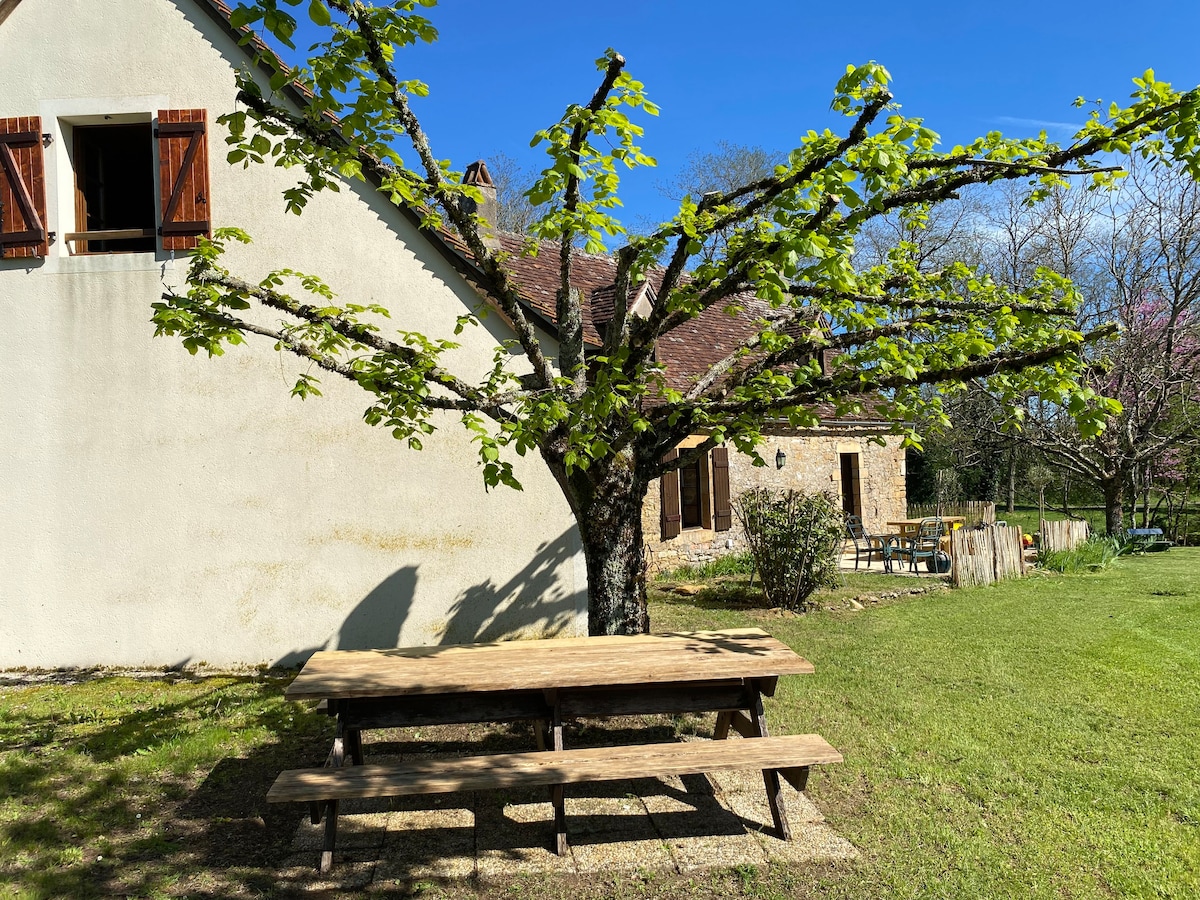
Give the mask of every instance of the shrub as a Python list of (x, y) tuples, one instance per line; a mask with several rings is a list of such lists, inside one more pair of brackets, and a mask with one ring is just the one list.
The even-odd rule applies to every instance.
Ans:
[(768, 600), (772, 605), (797, 610), (806, 610), (807, 600), (816, 589), (836, 583), (838, 554), (844, 533), (843, 511), (833, 495), (822, 493), (807, 493), (793, 490), (784, 492), (759, 488), (742, 493), (732, 505), (744, 527), (747, 541)]
[(1071, 550), (1054, 551), (1040, 550), (1038, 556), (1038, 565), (1045, 569), (1066, 574), (1077, 574), (1101, 570), (1107, 567), (1123, 550), (1121, 541), (1112, 537), (1094, 536)]

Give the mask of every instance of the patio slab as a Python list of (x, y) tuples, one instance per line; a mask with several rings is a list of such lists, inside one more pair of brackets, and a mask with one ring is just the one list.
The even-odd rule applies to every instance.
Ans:
[(771, 819), (760, 772), (756, 770), (684, 777), (650, 778), (569, 786), (566, 801), (569, 853), (561, 857), (551, 852), (552, 810), (546, 790), (494, 791), (403, 798), (349, 809), (339, 817), (338, 849), (333, 872), (324, 879), (315, 872), (320, 832), (304, 815), (298, 822), (285, 880), (302, 892), (323, 888), (367, 890), (423, 881), (496, 883), (531, 875), (580, 875), (633, 872), (684, 873), (748, 864), (763, 865), (774, 859), (799, 862), (843, 860), (857, 855), (853, 847), (831, 829), (807, 796), (784, 787), (793, 840), (787, 843), (769, 835)]

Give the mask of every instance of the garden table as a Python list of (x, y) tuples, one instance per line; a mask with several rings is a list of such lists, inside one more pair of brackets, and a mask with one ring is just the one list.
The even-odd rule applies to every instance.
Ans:
[[(905, 538), (911, 538), (917, 534), (922, 518), (911, 518), (886, 522), (888, 526), (897, 529), (898, 536)], [(956, 523), (960, 526), (965, 524), (967, 517), (959, 516), (942, 516), (943, 527), (946, 532), (954, 528)]]
[[(331, 866), (338, 797), (382, 796), (540, 783), (551, 785), (559, 853), (566, 851), (562, 783), (729, 768), (758, 748), (753, 767), (761, 769), (776, 830), (785, 840), (789, 835), (779, 775), (803, 790), (810, 764), (839, 761), (841, 757), (817, 735), (769, 738), (762, 698), (773, 696), (780, 675), (812, 673), (812, 664), (760, 629), (536, 640), (359, 651), (315, 652), (284, 694), (289, 700), (326, 700), (328, 713), (337, 718), (337, 732), (326, 769), (283, 772), (267, 797), (274, 801), (304, 800), (313, 804), (313, 822), (320, 821), (320, 803), (328, 814), (322, 870)], [(361, 731), (376, 728), (511, 721), (535, 720), (538, 748), (553, 752), (483, 756), (471, 759), (436, 760), (399, 769), (365, 764)], [(562, 722), (569, 717), (701, 712), (717, 712), (714, 738), (725, 739), (731, 729), (755, 741), (701, 742), (708, 748), (677, 744), (599, 751), (565, 749)], [(651, 771), (615, 771), (639, 765)], [(553, 770), (530, 775), (531, 767), (548, 768)], [(333, 774), (349, 761), (356, 765)], [(763, 758), (768, 748), (777, 758)]]

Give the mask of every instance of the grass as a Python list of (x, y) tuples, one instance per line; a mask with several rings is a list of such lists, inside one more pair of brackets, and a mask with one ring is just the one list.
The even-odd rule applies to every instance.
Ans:
[(728, 554), (699, 565), (686, 565), (657, 573), (654, 578), (655, 582), (676, 581), (689, 581), (706, 580), (729, 575), (750, 575), (754, 568), (753, 557), (748, 553), (741, 554)]
[[(808, 791), (833, 827), (862, 851), (858, 862), (836, 866), (742, 866), (714, 872), (565, 881), (533, 877), (502, 886), (422, 883), (396, 888), (423, 897), (634, 898), (1022, 898), (1200, 897), (1200, 628), (1199, 552), (1178, 548), (1163, 554), (1119, 559), (1101, 573), (1066, 577), (1045, 575), (987, 588), (894, 598), (852, 612), (841, 600), (905, 586), (884, 576), (851, 576), (810, 615), (781, 617), (748, 604), (751, 593), (721, 581), (692, 599), (655, 591), (651, 614), (656, 630), (762, 625), (814, 662), (816, 675), (784, 679), (767, 709), (777, 733), (818, 731), (845, 753), (846, 762), (816, 774)], [(263, 676), (201, 680), (102, 678), (79, 684), (0, 688), (0, 896), (37, 898), (106, 896), (171, 897), (285, 896), (298, 885), (281, 886), (277, 875), (296, 827), (296, 811), (266, 806), (262, 795), (278, 770), (324, 756), (329, 720), (282, 701), (283, 677)]]
[(1047, 570), (1067, 574), (1080, 574), (1098, 571), (1109, 566), (1122, 553), (1122, 542), (1118, 539), (1105, 536), (1093, 536), (1089, 540), (1070, 550), (1056, 551), (1041, 550), (1038, 555), (1038, 565)]
[[(997, 505), (996, 518), (1005, 521), (1011, 526), (1020, 526), (1023, 533), (1034, 534), (1041, 527), (1038, 506), (1016, 506), (1014, 512), (1008, 513), (1002, 505)], [(1072, 508), (1072, 514), (1070, 518), (1087, 520), (1093, 534), (1105, 534), (1105, 517), (1103, 508)], [(1049, 522), (1067, 519), (1066, 515), (1059, 510), (1046, 508), (1046, 518)]]

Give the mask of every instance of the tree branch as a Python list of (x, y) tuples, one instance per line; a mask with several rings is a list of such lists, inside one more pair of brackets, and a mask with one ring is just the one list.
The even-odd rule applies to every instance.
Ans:
[[(244, 297), (252, 298), (262, 305), (291, 315), (305, 321), (326, 326), (343, 337), (420, 370), (425, 383), (448, 391), (459, 399), (427, 395), (421, 399), (421, 404), (431, 408), (480, 411), (499, 422), (511, 421), (515, 416), (504, 406), (530, 396), (532, 392), (515, 391), (492, 395), (486, 394), (439, 366), (426, 367), (420, 364), (420, 354), (412, 348), (387, 339), (367, 327), (336, 316), (324, 315), (314, 306), (210, 268), (198, 273), (192, 280), (196, 284), (215, 284)], [(360, 372), (339, 362), (334, 369), (335, 360), (310, 348), (281, 331), (269, 329), (222, 313), (207, 311), (203, 314), (224, 325), (223, 316), (247, 331), (275, 339), (295, 354), (311, 359), (329, 370), (360, 382)], [(164, 299), (172, 300), (175, 295), (163, 294)]]
[[(560, 267), (560, 282), (556, 298), (556, 308), (559, 337), (559, 359), (561, 373), (573, 381), (575, 396), (580, 395), (586, 388), (586, 367), (584, 362), (583, 322), (580, 296), (571, 287), (573, 244), (575, 233), (567, 221), (564, 225), (559, 249)], [(590, 118), (576, 120), (568, 145), (568, 152), (571, 163), (578, 172), (582, 146), (587, 133), (590, 119), (602, 108), (625, 64), (625, 60), (620, 54), (612, 53), (601, 82), (586, 108)], [(576, 212), (580, 199), (580, 178), (573, 170), (567, 177), (564, 193), (564, 211), (570, 215)]]

